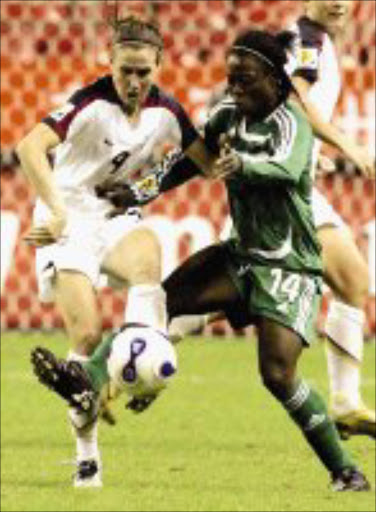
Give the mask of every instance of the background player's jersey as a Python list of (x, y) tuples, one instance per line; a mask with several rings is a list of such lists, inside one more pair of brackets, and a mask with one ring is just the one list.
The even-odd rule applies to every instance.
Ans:
[(320, 248), (313, 223), (311, 205), (312, 178), (311, 173), (311, 160), (313, 137), (311, 128), (304, 114), (294, 102), (279, 106), (265, 121), (258, 123), (248, 123), (231, 100), (225, 99), (213, 112), (206, 126), (205, 135), (206, 143), (212, 151), (217, 152), (221, 134), (225, 132), (230, 138), (230, 145), (241, 156), (243, 163), (243, 170), (226, 180), (232, 218), (234, 226), (233, 233), (239, 251), (252, 257), (262, 264), (276, 264), (289, 270), (321, 272)]
[(107, 201), (97, 198), (93, 187), (109, 179), (130, 183), (147, 175), (149, 170), (161, 159), (167, 148), (178, 147), (184, 150), (196, 139), (197, 133), (182, 107), (172, 98), (153, 85), (142, 107), (139, 120), (136, 125), (129, 122), (122, 103), (115, 90), (111, 76), (106, 76), (73, 94), (65, 106), (51, 114), (42, 121), (58, 133), (62, 141), (56, 148), (54, 166), (54, 177), (69, 207), (78, 207), (81, 211), (105, 213), (111, 208)]
[[(338, 60), (335, 47), (330, 37), (321, 25), (304, 16), (299, 19), (288, 29), (297, 35), (294, 41), (293, 54), (289, 66), (288, 71), (291, 75), (300, 76), (307, 80), (311, 85), (309, 92), (309, 97), (312, 102), (326, 121), (330, 121), (333, 115), (339, 96), (341, 88), (341, 78)], [(321, 142), (315, 140), (314, 159), (315, 163), (321, 146)]]

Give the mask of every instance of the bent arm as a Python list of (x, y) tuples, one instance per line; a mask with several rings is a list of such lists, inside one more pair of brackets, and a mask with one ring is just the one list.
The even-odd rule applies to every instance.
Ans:
[(207, 147), (202, 137), (200, 136), (185, 150), (185, 154), (193, 163), (197, 169), (197, 175), (200, 171), (203, 175), (209, 178), (216, 178), (215, 169), (215, 163), (217, 156), (212, 153)]
[(368, 152), (366, 148), (359, 145), (339, 129), (332, 123), (326, 121), (313, 103), (309, 98), (309, 93), (310, 85), (303, 77), (295, 76), (292, 80), (311, 125), (315, 136), (325, 142), (330, 144), (342, 152), (346, 157), (350, 159), (357, 168), (366, 176), (375, 176), (375, 160)]
[[(206, 175), (211, 178), (215, 158), (206, 148), (202, 139), (199, 137), (183, 152), (175, 150), (170, 153), (145, 177), (131, 184), (127, 183), (104, 183), (96, 187), (96, 192), (99, 197), (109, 200), (120, 212), (124, 209), (136, 206), (144, 205), (154, 200), (161, 194), (177, 187), (183, 184), (194, 177)], [(116, 210), (112, 213), (117, 214)]]
[(53, 214), (60, 215), (65, 213), (65, 207), (64, 202), (54, 182), (51, 166), (48, 159), (48, 152), (55, 147), (61, 142), (59, 136), (53, 130), (43, 123), (38, 123), (17, 145), (16, 152), (21, 164), (22, 169), (28, 179), (35, 188), (38, 195), (41, 199), (48, 207)]
[(216, 162), (217, 156), (208, 149), (203, 139), (199, 136), (171, 166), (161, 181), (160, 192), (165, 192), (174, 188), (197, 176), (203, 176), (212, 179), (216, 179), (222, 177), (216, 170), (215, 164)]

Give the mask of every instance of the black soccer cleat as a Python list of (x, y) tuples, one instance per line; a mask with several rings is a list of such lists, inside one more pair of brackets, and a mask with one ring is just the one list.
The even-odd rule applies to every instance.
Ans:
[(31, 360), (34, 371), (40, 382), (48, 388), (52, 390), (68, 402), (70, 406), (74, 407), (83, 412), (89, 412), (95, 407), (97, 396), (93, 388), (88, 376), (80, 363), (76, 361), (67, 361), (63, 359), (57, 359), (54, 354), (47, 349), (42, 347), (37, 347), (31, 351)]
[(101, 469), (100, 464), (97, 460), (93, 459), (88, 460), (84, 460), (79, 462), (77, 467), (77, 471), (75, 475), (73, 484), (75, 488), (92, 487), (102, 487)]
[(346, 491), (369, 491), (371, 488), (370, 484), (364, 475), (360, 471), (355, 468), (344, 468), (339, 474), (333, 475), (332, 482), (331, 486), (333, 491), (339, 492)]
[(138, 396), (131, 398), (131, 400), (125, 405), (126, 409), (128, 409), (137, 414), (138, 414), (145, 411), (156, 399), (158, 395), (156, 394), (150, 394), (148, 395)]

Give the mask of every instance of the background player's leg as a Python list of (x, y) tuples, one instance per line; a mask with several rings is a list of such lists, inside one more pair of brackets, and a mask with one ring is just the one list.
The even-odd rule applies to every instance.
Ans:
[(156, 235), (149, 229), (140, 227), (135, 229), (118, 242), (106, 257), (103, 263), (103, 269), (111, 275), (126, 282), (129, 286), (125, 321), (142, 323), (163, 331), (167, 330), (166, 300), (165, 293), (161, 286), (161, 249)]
[(320, 396), (304, 381), (298, 378), (296, 372), (297, 362), (302, 350), (302, 340), (296, 333), (273, 321), (266, 319), (261, 319), (258, 328), (258, 336), (259, 364), (261, 376), (265, 386), (281, 403), (301, 430), (309, 444), (332, 475), (337, 478), (346, 468), (350, 471), (355, 470), (354, 464), (341, 445), (337, 430), (329, 416), (324, 402)]
[(368, 268), (351, 235), (344, 229), (328, 226), (319, 229), (318, 233), (320, 241), (323, 247), (323, 256), (326, 281), (336, 295), (336, 299), (331, 301), (325, 326), (325, 332), (329, 341), (326, 348), (331, 398), (331, 407), (334, 417), (346, 427), (350, 433), (363, 433), (376, 437), (376, 424), (374, 411), (367, 410), (361, 400), (361, 367), (363, 352), (365, 315), (363, 310), (368, 294)]

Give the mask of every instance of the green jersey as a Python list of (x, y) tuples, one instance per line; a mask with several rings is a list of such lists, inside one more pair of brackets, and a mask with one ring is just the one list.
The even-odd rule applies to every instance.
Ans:
[(226, 184), (234, 227), (232, 234), (237, 251), (244, 256), (248, 255), (259, 264), (274, 265), (299, 272), (311, 272), (320, 274), (322, 270), (320, 248), (312, 218), (311, 203), (312, 179), (311, 175), (313, 135), (310, 125), (303, 112), (295, 102), (284, 103), (263, 121), (259, 123), (248, 123), (231, 100), (226, 99), (213, 110), (205, 129), (205, 137), (208, 147), (217, 153), (221, 134), (226, 134), (230, 139), (231, 148), (239, 154), (243, 164), (242, 171), (226, 179)]

